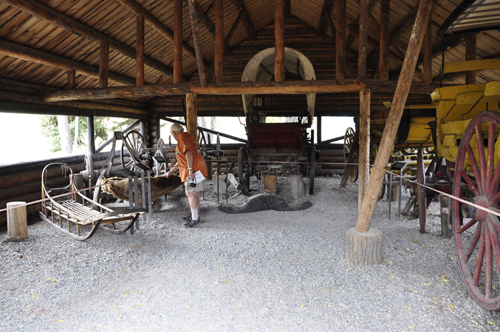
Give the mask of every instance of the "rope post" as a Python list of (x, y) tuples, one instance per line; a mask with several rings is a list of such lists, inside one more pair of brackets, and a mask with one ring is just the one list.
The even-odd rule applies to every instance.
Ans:
[(7, 209), (7, 218), (8, 238), (14, 238), (21, 237), (24, 239), (28, 239), (27, 220), (27, 215), (26, 202), (16, 201), (18, 202), (10, 202), (6, 204)]

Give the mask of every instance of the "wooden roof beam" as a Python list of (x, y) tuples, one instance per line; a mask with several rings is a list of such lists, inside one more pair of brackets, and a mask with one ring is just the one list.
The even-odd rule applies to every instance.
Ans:
[(277, 82), (273, 81), (257, 82), (237, 82), (211, 83), (204, 87), (197, 84), (186, 82), (175, 84), (153, 85), (122, 87), (115, 87), (104, 89), (86, 89), (62, 90), (44, 93), (43, 100), (47, 102), (77, 100), (99, 100), (97, 99), (147, 97), (173, 95), (184, 95), (188, 93), (193, 93), (203, 95), (230, 95), (253, 94), (296, 94), (319, 93), (337, 93), (358, 92), (367, 86), (364, 84), (349, 84), (339, 85), (336, 80), (326, 81), (299, 81), (293, 81)]
[[(130, 47), (126, 46), (115, 40), (83, 24), (78, 21), (63, 14), (35, 0), (2, 0), (11, 6), (27, 13), (37, 18), (48, 22), (70, 32), (98, 43), (105, 43), (109, 44), (110, 48), (132, 59), (136, 60), (136, 51)], [(145, 57), (145, 64), (169, 76), (173, 75), (172, 69), (161, 63), (148, 57)]]
[[(25, 46), (0, 39), (0, 53), (9, 56), (21, 59), (30, 62), (34, 62), (53, 67), (69, 71), (74, 69), (83, 75), (99, 79), (100, 78), (99, 69), (87, 64), (42, 51)], [(129, 85), (135, 85), (135, 80), (118, 74), (109, 72), (109, 79), (122, 84)]]
[(245, 26), (248, 36), (252, 38), (252, 39), (256, 39), (256, 33), (245, 5), (244, 6), (243, 0), (233, 0), (233, 1), (238, 8), (240, 12), (241, 12), (246, 23)]
[[(174, 33), (167, 27), (162, 23), (155, 17), (143, 8), (133, 0), (116, 0), (121, 4), (133, 13), (140, 16), (144, 16), (146, 23), (159, 33), (170, 42), (173, 44), (174, 42)], [(193, 59), (196, 59), (195, 51), (186, 43), (182, 43), (182, 49), (185, 54)]]

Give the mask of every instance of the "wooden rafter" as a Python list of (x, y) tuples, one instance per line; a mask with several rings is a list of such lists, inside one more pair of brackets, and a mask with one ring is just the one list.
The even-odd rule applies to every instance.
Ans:
[[(207, 15), (199, 6), (195, 1), (194, 3), (194, 13), (195, 15), (203, 24), (209, 31), (214, 37), (216, 33), (215, 30), (215, 26), (208, 16)], [(185, 3), (188, 4), (189, 0), (184, 0)]]
[[(74, 69), (83, 75), (99, 79), (99, 69), (87, 64), (42, 51), (25, 46), (17, 44), (4, 40), (0, 40), (0, 53), (9, 56), (25, 60), (25, 61), (34, 62), (53, 67), (69, 71)], [(109, 72), (109, 79), (127, 85), (134, 85), (135, 81), (133, 79), (114, 73)]]
[(182, 80), (182, 46), (183, 42), (182, 37), (182, 0), (174, 0), (174, 34), (173, 69), (173, 83), (180, 83)]
[[(111, 38), (67, 16), (35, 0), (2, 0), (6, 3), (39, 19), (46, 21), (59, 27), (60, 28), (80, 36), (98, 43), (105, 43), (109, 44), (110, 48), (132, 59), (136, 59), (136, 51), (130, 47), (126, 46)], [(169, 76), (173, 75), (172, 69), (148, 57), (145, 57), (145, 64)]]
[(275, 43), (275, 56), (274, 67), (275, 71), (274, 76), (276, 82), (281, 82), (285, 80), (285, 62), (284, 29), (285, 31), (284, 24), (285, 19), (284, 12), (284, 0), (275, 0), (275, 17), (274, 21)]
[[(328, 23), (327, 18), (329, 15), (331, 19), (331, 9), (333, 2), (333, 0), (325, 0), (323, 4), (318, 30), (318, 35), (323, 35), (326, 33), (327, 23)], [(334, 30), (332, 30), (332, 35), (334, 35)]]
[(244, 6), (243, 0), (233, 0), (233, 1), (238, 8), (244, 19), (246, 23), (245, 25), (246, 31), (247, 29), (248, 36), (255, 40), (256, 37), (255, 30), (252, 23), (249, 15), (245, 5)]
[(137, 34), (136, 41), (137, 39), (136, 45), (137, 43), (136, 50), (136, 86), (140, 86), (144, 85), (144, 50), (145, 46), (144, 37), (144, 16), (138, 14), (137, 19)]
[(360, 16), (358, 17), (359, 25), (359, 39), (358, 62), (358, 79), (361, 83), (366, 79), (367, 49), (368, 27), (368, 19), (369, 9), (368, 11), (369, 4), (369, 0), (360, 0)]
[(224, 48), (229, 48), (229, 44), (231, 39), (239, 24), (239, 23), (243, 17), (243, 12), (240, 11), (240, 12), (237, 18), (233, 24), (229, 32), (226, 36), (224, 42)]
[(380, 32), (379, 63), (378, 67), (379, 69), (379, 76), (382, 81), (385, 81), (389, 79), (389, 57), (388, 53), (389, 49), (389, 39), (390, 7), (390, 0), (380, 0)]
[(99, 75), (99, 88), (107, 88), (108, 86), (109, 60), (109, 45), (106, 43), (102, 43), (100, 46), (100, 54)]
[(221, 83), (223, 79), (223, 68), (224, 46), (224, 30), (223, 7), (223, 0), (215, 0), (216, 14), (216, 34), (214, 56), (214, 70), (215, 82)]
[(207, 86), (207, 77), (206, 77), (204, 61), (201, 48), (201, 43), (199, 35), (199, 17), (197, 14), (197, 12), (195, 0), (185, 0), (187, 1), (190, 14), (191, 25), (192, 29), (192, 35), (196, 56), (196, 60), (198, 68), (198, 72), (201, 86), (203, 87)]
[[(146, 23), (168, 40), (169, 42), (174, 43), (174, 34), (169, 28), (164, 25), (155, 17), (143, 8), (133, 0), (116, 0), (134, 14), (144, 16)], [(182, 43), (182, 48), (185, 54), (193, 59), (197, 59), (194, 51), (187, 43)]]
[(346, 44), (347, 33), (346, 18), (346, 0), (337, 0), (337, 8), (336, 41), (336, 80), (343, 80), (349, 76), (348, 69), (349, 64), (348, 64)]

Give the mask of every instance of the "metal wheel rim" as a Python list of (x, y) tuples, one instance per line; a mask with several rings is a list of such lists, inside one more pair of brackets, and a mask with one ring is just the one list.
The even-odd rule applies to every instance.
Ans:
[[(454, 199), (453, 206), (453, 222), (454, 236), (460, 270), (467, 288), (474, 299), (480, 306), (488, 310), (500, 311), (500, 284), (499, 277), (500, 255), (499, 242), (500, 224), (498, 219), (495, 215), (478, 211), (473, 218), (469, 220), (463, 219), (463, 226), (461, 217), (460, 203)], [(500, 167), (494, 168), (494, 163), (488, 164), (488, 160), (494, 159), (494, 144), (484, 145), (484, 141), (487, 137), (488, 142), (495, 141), (495, 131), (500, 128), (500, 114), (495, 112), (482, 112), (474, 117), (470, 122), (465, 131), (459, 147), (454, 175), (453, 193), (455, 197), (462, 197), (465, 183), (471, 188), (474, 201), (481, 206), (497, 209), (499, 198)], [(470, 176), (463, 171), (467, 156), (469, 158), (474, 177)], [(486, 138), (481, 131), (481, 124), (489, 122)], [(471, 145), (474, 140), (478, 148), (475, 154)]]
[[(130, 148), (126, 146), (125, 142), (122, 142), (121, 153), (121, 163), (123, 168), (126, 168), (132, 171), (134, 170), (135, 166), (145, 170), (150, 170), (149, 166), (144, 163), (140, 158), (140, 151), (145, 147), (144, 138), (137, 130), (132, 130), (122, 137), (127, 143)], [(131, 160), (125, 164), (124, 157), (125, 157), (124, 152), (126, 148), (129, 153)]]

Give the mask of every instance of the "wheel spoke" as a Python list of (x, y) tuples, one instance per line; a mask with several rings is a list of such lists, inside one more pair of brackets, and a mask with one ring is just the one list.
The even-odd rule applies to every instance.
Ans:
[(484, 224), (485, 252), (485, 292), (486, 298), (491, 298), (492, 292), (492, 274), (493, 262), (491, 242), (489, 229), (486, 224), (488, 223), (486, 221)]
[(481, 234), (481, 225), (478, 225), (475, 231), (469, 247), (467, 252), (465, 256), (465, 262), (467, 262), (469, 261), (471, 256), (475, 249), (478, 241)]
[(459, 173), (467, 183), (473, 192), (475, 196), (480, 196), (478, 190), (476, 186), (472, 180), (468, 175), (462, 168), (461, 170), (460, 168)]
[(494, 154), (495, 132), (495, 124), (492, 122), (489, 123), (488, 138), (488, 169), (486, 179), (487, 186), (487, 190), (486, 193), (488, 197), (490, 197), (494, 190), (494, 185), (492, 182), (494, 170)]
[(469, 158), (473, 171), (479, 191), (482, 195), (483, 191), (484, 193), (481, 181), (481, 175), (476, 161), (475, 156), (470, 145), (471, 144), (466, 144), (465, 147), (469, 156)]
[(471, 227), (476, 223), (477, 223), (477, 221), (474, 217), (473, 219), (469, 221), (466, 225), (460, 228), (457, 232), (459, 234), (461, 234)]
[[(500, 245), (498, 239), (498, 230), (494, 229), (496, 228), (492, 226), (492, 223), (488, 222), (489, 231), (490, 237), (491, 245), (496, 263), (497, 271), (498, 276), (500, 276)], [(494, 218), (498, 220), (497, 218), (492, 216), (493, 215), (489, 215), (489, 219), (493, 221), (492, 219)]]
[(476, 288), (478, 286), (479, 280), (481, 274), (481, 270), (484, 258), (485, 252), (485, 246), (484, 227), (484, 223), (480, 224), (481, 229), (480, 234), (479, 249), (477, 257), (477, 259), (475, 267), (473, 280), (473, 284)]
[(486, 177), (487, 171), (485, 155), (484, 150), (484, 142), (480, 124), (476, 124), (475, 129), (476, 133), (478, 153), (479, 165), (481, 171), (480, 175), (482, 176), (478, 179), (476, 177), (476, 182), (481, 181), (482, 187), (484, 189), (483, 194), (487, 194), (488, 190), (488, 186), (486, 182)]

